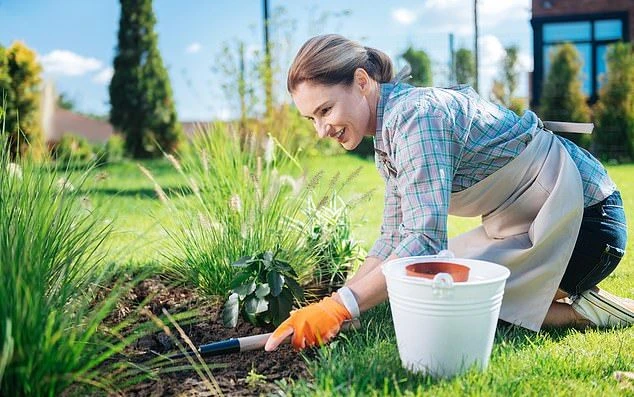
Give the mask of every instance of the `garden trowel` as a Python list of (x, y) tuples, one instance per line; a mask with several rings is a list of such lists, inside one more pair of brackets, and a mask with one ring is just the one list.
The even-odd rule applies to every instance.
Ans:
[[(261, 334), (236, 338), (232, 338), (224, 340), (201, 345), (197, 348), (197, 352), (204, 357), (221, 355), (230, 353), (250, 351), (263, 349), (268, 339), (272, 333)], [(360, 321), (356, 319), (344, 321), (340, 329), (345, 330), (352, 328), (356, 329), (360, 327)], [(170, 360), (179, 359), (188, 356), (195, 356), (194, 352), (190, 351), (185, 353), (177, 353), (167, 356)], [(285, 339), (283, 343), (289, 343), (292, 338), (290, 336)]]

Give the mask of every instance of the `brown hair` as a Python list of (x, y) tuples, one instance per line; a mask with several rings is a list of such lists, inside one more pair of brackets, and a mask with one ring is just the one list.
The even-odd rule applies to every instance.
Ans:
[(292, 93), (301, 82), (308, 81), (329, 85), (344, 84), (349, 85), (353, 82), (355, 69), (362, 68), (378, 83), (388, 83), (393, 77), (393, 68), (391, 59), (383, 52), (373, 48), (365, 47), (358, 43), (336, 34), (328, 34), (311, 38), (301, 47), (294, 59), (289, 70), (287, 80), (287, 90)]

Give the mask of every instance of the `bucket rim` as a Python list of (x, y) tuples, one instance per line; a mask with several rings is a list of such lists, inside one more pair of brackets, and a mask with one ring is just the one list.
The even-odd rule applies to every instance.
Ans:
[(485, 264), (489, 266), (493, 266), (502, 273), (494, 277), (481, 280), (476, 280), (460, 282), (453, 282), (454, 287), (465, 287), (498, 283), (507, 280), (510, 275), (510, 270), (504, 266), (488, 261), (476, 259), (462, 258), (452, 258), (434, 255), (429, 256), (410, 256), (390, 260), (381, 264), (382, 272), (385, 277), (395, 279), (406, 283), (418, 285), (432, 285), (434, 280), (419, 277), (407, 276), (404, 271), (401, 275), (394, 274), (394, 270), (395, 266), (402, 266), (404, 270), (407, 265), (421, 261), (426, 262), (443, 260), (450, 262), (455, 261), (459, 264), (469, 265), (469, 262)]

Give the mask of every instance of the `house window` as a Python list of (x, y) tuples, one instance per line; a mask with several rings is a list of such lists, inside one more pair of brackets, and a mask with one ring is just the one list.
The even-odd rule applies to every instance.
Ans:
[(578, 51), (582, 64), (582, 89), (585, 94), (591, 97), (595, 97), (603, 82), (602, 76), (606, 71), (606, 54), (608, 45), (617, 41), (624, 39), (623, 32), (623, 20), (615, 18), (605, 19), (583, 20), (556, 22), (545, 22), (542, 26), (542, 44), (541, 42), (543, 73), (544, 82), (548, 77), (552, 55), (557, 46), (567, 42), (572, 43)]

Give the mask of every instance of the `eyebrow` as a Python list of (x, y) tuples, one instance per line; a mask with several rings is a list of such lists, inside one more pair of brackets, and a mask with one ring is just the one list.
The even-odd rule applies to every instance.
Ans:
[[(313, 115), (317, 114), (318, 111), (326, 105), (327, 105), (329, 101), (327, 101), (323, 103), (315, 108), (312, 113)], [(306, 117), (308, 117), (307, 115)]]

